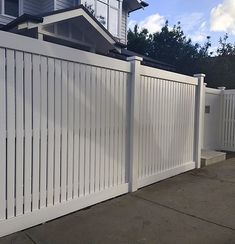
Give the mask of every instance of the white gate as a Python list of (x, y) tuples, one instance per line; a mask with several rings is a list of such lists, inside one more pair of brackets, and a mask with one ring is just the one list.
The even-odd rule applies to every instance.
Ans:
[[(195, 134), (197, 130), (195, 121), (201, 120), (201, 117), (197, 116), (197, 108), (196, 103), (202, 102), (202, 96), (196, 100), (196, 90), (198, 83), (198, 79), (192, 77), (176, 74), (160, 70), (144, 66), (140, 66), (139, 76), (135, 91), (135, 104), (137, 108), (134, 115), (136, 126), (134, 138), (134, 146), (133, 159), (138, 166), (137, 179), (136, 187), (139, 188), (167, 178), (172, 176), (195, 168), (196, 164), (200, 163), (200, 159), (195, 159)], [(199, 142), (202, 139), (198, 138)]]

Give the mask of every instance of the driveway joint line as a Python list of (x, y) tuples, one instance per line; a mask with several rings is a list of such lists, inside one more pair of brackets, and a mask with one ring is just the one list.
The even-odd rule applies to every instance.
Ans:
[(139, 199), (142, 200), (146, 201), (159, 206), (176, 212), (193, 218), (206, 222), (212, 224), (216, 225), (220, 227), (225, 228), (230, 230), (235, 231), (235, 228), (227, 226), (214, 222), (192, 214), (186, 213), (182, 211), (157, 202), (147, 199), (143, 197), (138, 196), (133, 194), (130, 194), (131, 196)]
[(221, 179), (219, 179), (207, 176), (202, 175), (198, 175), (191, 173), (190, 175), (197, 177), (204, 178), (212, 180), (221, 182), (226, 183), (228, 183), (235, 184), (235, 182), (225, 180)]
[(23, 231), (26, 236), (33, 242), (31, 243), (37, 244), (37, 242), (31, 237), (29, 233), (26, 232), (28, 231)]

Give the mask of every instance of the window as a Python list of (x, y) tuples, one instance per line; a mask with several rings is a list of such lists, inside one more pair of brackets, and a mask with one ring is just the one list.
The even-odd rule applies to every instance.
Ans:
[(102, 25), (104, 25), (107, 29), (108, 27), (108, 6), (107, 4), (100, 1), (97, 1), (96, 17)]
[(0, 3), (0, 13), (3, 14), (11, 16), (18, 17), (19, 15), (19, 0), (2, 0), (1, 2), (0, 0), (1, 5)]
[(99, 20), (101, 24), (107, 28), (111, 33), (112, 34), (117, 37), (119, 36), (119, 18), (121, 13), (120, 1), (118, 0), (84, 0), (84, 4), (87, 9)]
[(111, 33), (115, 36), (118, 36), (118, 31), (119, 33), (118, 29), (119, 25), (118, 26), (119, 20), (119, 14), (117, 9), (110, 8), (109, 23), (109, 29)]

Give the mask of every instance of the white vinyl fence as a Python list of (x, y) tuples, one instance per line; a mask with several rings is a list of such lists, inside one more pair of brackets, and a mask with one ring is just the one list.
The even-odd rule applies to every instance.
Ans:
[(0, 227), (0, 237), (50, 220), (97, 203), (117, 196), (169, 177), (200, 166), (200, 141), (203, 77), (194, 78), (143, 66), (138, 58), (131, 59), (127, 62), (118, 60), (4, 32), (0, 32)]
[(203, 149), (210, 150), (220, 150), (221, 148), (220, 136), (221, 116), (220, 109), (221, 111), (221, 90), (217, 89), (207, 88), (206, 86), (205, 91), (205, 103), (204, 130), (203, 128), (204, 134), (204, 138)]
[(235, 151), (235, 90), (227, 90), (223, 91), (222, 90), (221, 97), (222, 95), (221, 104), (221, 134), (220, 138), (221, 142), (221, 148), (222, 150), (231, 151)]
[(189, 77), (182, 77), (174, 73), (174, 81), (170, 80), (172, 77), (167, 77), (166, 72), (147, 67), (142, 67), (139, 88), (139, 106), (138, 151), (137, 160), (139, 165), (138, 169), (139, 187), (145, 186), (160, 180), (191, 169), (195, 168), (194, 153), (194, 134), (195, 112), (195, 98), (197, 79)]
[(230, 151), (235, 152), (235, 90), (225, 90), (206, 88), (205, 91), (205, 106), (204, 137), (203, 148), (206, 149), (219, 150)]

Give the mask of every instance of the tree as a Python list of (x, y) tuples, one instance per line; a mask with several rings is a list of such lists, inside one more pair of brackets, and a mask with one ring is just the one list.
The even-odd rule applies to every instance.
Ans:
[(228, 43), (228, 37), (229, 39), (227, 32), (223, 38), (220, 37), (219, 42), (219, 46), (217, 50), (217, 55), (220, 56), (228, 56), (235, 55), (235, 45), (230, 43)]
[(149, 56), (150, 55), (149, 51), (150, 52), (151, 43), (152, 35), (150, 35), (147, 29), (142, 29), (140, 32), (137, 25), (135, 25), (134, 30), (129, 29), (128, 34), (128, 49), (132, 51), (136, 52), (143, 55)]
[(184, 73), (189, 74), (193, 71), (190, 67), (192, 67), (196, 60), (200, 58), (209, 56), (208, 51), (209, 47), (211, 46), (210, 42), (210, 38), (208, 37), (207, 41), (203, 47), (198, 44), (193, 44), (191, 39), (186, 37), (183, 31), (179, 22), (171, 29), (169, 25), (167, 20), (165, 24), (160, 31), (153, 34), (149, 34), (148, 30), (144, 29), (140, 31), (139, 30), (138, 26), (135, 26), (134, 30), (128, 30), (128, 49), (136, 52), (150, 57), (176, 66), (177, 70)]
[(193, 43), (191, 39), (186, 36), (183, 31), (179, 22), (171, 29), (167, 21), (160, 32), (150, 34), (147, 29), (139, 30), (138, 26), (135, 26), (134, 30), (128, 30), (128, 49), (166, 63), (174, 65), (177, 71), (178, 72), (190, 75), (197, 73), (206, 73), (206, 78), (205, 80), (209, 87), (225, 86), (231, 89), (235, 89), (235, 44), (229, 43), (228, 33), (222, 38), (220, 38), (218, 48), (214, 57), (209, 50), (211, 46), (211, 41), (209, 36), (208, 36), (204, 45), (200, 45), (197, 43)]

